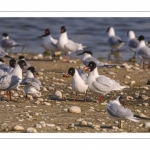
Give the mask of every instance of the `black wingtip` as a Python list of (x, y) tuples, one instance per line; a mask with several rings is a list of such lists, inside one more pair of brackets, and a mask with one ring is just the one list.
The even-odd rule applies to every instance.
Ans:
[(150, 118), (144, 117), (142, 117), (138, 115), (134, 114), (134, 117), (141, 119), (150, 120)]

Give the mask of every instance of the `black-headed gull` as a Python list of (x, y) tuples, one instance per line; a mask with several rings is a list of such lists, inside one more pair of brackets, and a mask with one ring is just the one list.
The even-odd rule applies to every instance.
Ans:
[[(140, 117), (140, 116), (135, 114), (129, 109), (125, 107), (125, 98), (123, 96), (119, 96), (114, 100), (110, 101), (106, 107), (106, 111), (110, 117), (115, 118), (113, 119), (117, 119), (121, 121), (122, 119), (125, 120), (125, 119), (130, 120), (135, 122), (139, 122), (141, 118), (142, 119), (150, 120), (149, 118), (144, 117)], [(121, 127), (120, 123), (118, 126), (121, 128)]]
[(3, 33), (2, 35), (3, 37), (1, 41), (1, 46), (6, 50), (4, 51), (9, 50), (10, 50), (10, 51), (14, 49), (16, 45), (17, 47), (19, 44), (13, 40), (8, 37), (10, 36), (6, 33)]
[(74, 102), (77, 98), (77, 94), (80, 93), (85, 93), (84, 100), (85, 102), (86, 100), (86, 94), (87, 94), (86, 92), (88, 88), (87, 79), (86, 73), (85, 76), (81, 71), (79, 76), (79, 73), (76, 69), (71, 67), (71, 68), (68, 69), (68, 74), (64, 75), (67, 77), (72, 76), (72, 87), (73, 91), (77, 92), (76, 93), (76, 97), (74, 98)]
[(26, 63), (27, 67), (30, 67), (32, 65), (30, 63), (26, 61), (24, 55), (23, 57), (22, 55), (18, 57), (19, 61), (22, 60), (24, 60)]
[(117, 82), (115, 80), (111, 79), (110, 78), (105, 76), (106, 75), (99, 75), (98, 72), (97, 68), (96, 63), (91, 61), (85, 69), (90, 69), (90, 72), (88, 76), (88, 84), (89, 88), (92, 92), (97, 93), (99, 94), (98, 101), (99, 103), (102, 99), (102, 95), (105, 95), (111, 92), (112, 91), (117, 90), (115, 91), (124, 90), (122, 89), (127, 88), (127, 86), (122, 86)]
[(109, 27), (106, 32), (108, 32), (108, 41), (107, 41), (109, 45), (111, 48), (111, 50), (115, 49), (119, 50), (124, 44), (124, 43), (121, 38), (115, 35), (115, 31), (113, 27)]
[(27, 94), (32, 94), (35, 99), (40, 96), (40, 91), (39, 93), (40, 89), (41, 83), (36, 77), (35, 79), (35, 74), (37, 73), (34, 67), (33, 68), (32, 66), (28, 68), (26, 73), (26, 77), (24, 78), (20, 84), (21, 85), (25, 85), (24, 90), (26, 94), (26, 98), (27, 98)]
[(73, 41), (68, 39), (67, 32), (66, 31), (66, 27), (64, 26), (61, 27), (61, 31), (57, 44), (56, 44), (58, 48), (58, 49), (64, 52), (69, 54), (70, 57), (70, 53), (80, 50), (83, 50), (86, 46), (81, 45), (83, 44), (76, 43)]
[(15, 89), (19, 86), (21, 81), (22, 81), (22, 68), (23, 70), (25, 65), (26, 67), (26, 64), (24, 60), (20, 60), (15, 67), (11, 73), (0, 77), (0, 90), (5, 91), (7, 91), (6, 95), (9, 96), (10, 96), (10, 101), (11, 99), (11, 90)]
[(95, 62), (98, 67), (112, 67), (116, 65), (110, 64), (106, 64), (102, 62), (101, 62), (94, 57), (92, 55), (94, 54), (90, 51), (83, 51), (83, 52), (76, 55), (83, 55), (82, 60), (83, 64), (86, 66), (88, 65), (90, 61), (91, 61)]
[[(142, 35), (138, 37), (139, 42), (136, 52), (141, 60), (143, 65), (143, 70), (144, 68), (145, 61), (150, 61), (150, 53), (150, 48), (146, 46), (145, 39), (143, 35)], [(149, 63), (148, 68), (150, 68), (150, 62)]]
[(139, 43), (138, 39), (136, 38), (135, 33), (131, 30), (130, 30), (127, 32), (128, 40), (127, 44), (130, 50), (134, 52), (134, 54), (133, 58), (135, 58), (136, 53), (136, 49)]
[(46, 51), (54, 52), (59, 51), (60, 51), (57, 47), (56, 45), (58, 41), (51, 36), (51, 33), (49, 29), (45, 29), (45, 34), (43, 34), (43, 35), (38, 37), (38, 38), (42, 38), (43, 40), (43, 46)]
[(0, 71), (0, 76), (6, 75), (12, 72), (12, 71), (16, 65), (16, 60), (15, 59), (11, 59), (9, 62), (9, 68), (7, 65), (2, 68), (1, 66)]

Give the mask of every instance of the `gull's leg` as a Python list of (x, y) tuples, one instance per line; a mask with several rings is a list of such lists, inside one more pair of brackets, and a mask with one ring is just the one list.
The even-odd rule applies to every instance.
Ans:
[(118, 127), (121, 128), (121, 120), (118, 120), (119, 124), (118, 122)]
[(150, 68), (150, 62), (149, 60), (148, 68)]
[(9, 91), (10, 101), (11, 99), (11, 91)]
[(74, 99), (73, 98), (74, 103), (77, 98), (78, 94), (76, 92), (76, 95)]
[(102, 98), (102, 95), (100, 93), (98, 97), (98, 102), (101, 102)]
[(143, 60), (143, 62), (143, 70), (145, 67), (144, 68), (145, 63)]
[(29, 98), (28, 97), (26, 93), (25, 99)]
[(86, 100), (87, 92), (85, 92), (84, 98), (84, 102), (86, 102)]

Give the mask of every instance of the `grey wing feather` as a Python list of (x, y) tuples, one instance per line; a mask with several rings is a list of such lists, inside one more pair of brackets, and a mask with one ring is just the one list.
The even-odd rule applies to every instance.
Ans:
[(88, 84), (88, 75), (86, 74), (81, 70), (77, 70), (80, 76), (85, 83), (86, 84)]
[(130, 40), (128, 44), (129, 46), (129, 47), (133, 48), (137, 48), (138, 44), (139, 43), (137, 39), (134, 39)]
[(20, 45), (13, 40), (9, 39), (3, 39), (1, 42), (1, 46), (7, 48), (5, 47), (10, 47)]
[(104, 63), (103, 63), (99, 61), (95, 58), (94, 57), (90, 57), (88, 58), (84, 60), (83, 59), (83, 64), (87, 66), (88, 65), (90, 61), (92, 61), (96, 63), (96, 65), (100, 67), (100, 66), (104, 66)]
[(25, 78), (25, 80), (24, 78), (20, 84), (22, 85), (25, 84), (33, 86), (39, 90), (40, 90), (41, 83), (38, 79), (34, 78)]
[(106, 109), (109, 114), (113, 117), (122, 118), (128, 118), (133, 116), (134, 114), (130, 109), (126, 108), (125, 108), (122, 106), (120, 106), (114, 103), (115, 104), (109, 105), (109, 103)]
[(108, 39), (108, 43), (111, 45), (115, 45), (121, 43), (119, 42), (123, 42), (122, 39), (116, 36), (113, 36)]
[(0, 49), (0, 56), (4, 57), (5, 55), (6, 57), (6, 52), (1, 48)]
[(8, 90), (15, 89), (19, 83), (21, 79), (16, 76), (12, 75), (14, 76), (7, 75), (3, 75), (5, 76), (0, 77), (0, 89), (3, 90)]
[(137, 51), (138, 55), (139, 55), (146, 59), (146, 58), (150, 58), (150, 49), (147, 47), (143, 47), (145, 48), (142, 48)]

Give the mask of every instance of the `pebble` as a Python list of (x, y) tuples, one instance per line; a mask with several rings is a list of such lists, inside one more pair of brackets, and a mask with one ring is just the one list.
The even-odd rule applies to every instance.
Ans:
[(72, 87), (68, 86), (70, 87), (67, 87), (68, 90), (72, 90)]
[(24, 127), (19, 125), (17, 125), (13, 127), (13, 130), (16, 131), (24, 131)]
[(132, 80), (129, 84), (132, 85), (134, 85), (136, 82)]
[(29, 127), (31, 128), (27, 128), (27, 133), (37, 133), (37, 130), (35, 128)]
[(143, 103), (143, 106), (149, 106), (149, 104), (147, 103)]
[(55, 127), (55, 124), (46, 124), (46, 126), (51, 127)]
[(91, 122), (87, 122), (87, 126), (92, 126), (94, 124)]
[(62, 129), (58, 126), (56, 126), (56, 130), (60, 131)]
[(43, 56), (42, 54), (38, 54), (37, 56), (39, 59), (44, 57)]
[(48, 91), (45, 86), (44, 88), (43, 86), (43, 91)]
[(38, 57), (37, 56), (33, 56), (32, 59), (38, 59)]
[(126, 99), (128, 100), (132, 100), (135, 99), (131, 96), (127, 96)]
[(82, 120), (84, 119), (80, 118), (75, 121), (79, 121), (77, 122), (82, 121), (84, 121)]
[(54, 87), (50, 86), (47, 88), (51, 91), (55, 90), (54, 89)]
[(40, 100), (39, 102), (38, 100), (33, 103), (39, 105), (40, 104)]
[(47, 102), (45, 102), (43, 103), (47, 106), (51, 106), (51, 103)]
[(73, 123), (72, 123), (68, 125), (69, 130), (70, 129), (74, 129), (75, 127)]
[(96, 130), (100, 130), (100, 126), (98, 125), (92, 125), (92, 128)]
[(39, 124), (43, 127), (47, 126), (46, 125), (44, 121), (41, 121)]
[(80, 121), (79, 124), (79, 126), (87, 126), (87, 122), (85, 121)]
[(126, 74), (124, 78), (129, 79), (131, 79), (131, 77), (127, 75)]
[(60, 91), (56, 91), (54, 94), (54, 96), (59, 97), (57, 98), (62, 98), (62, 93)]
[(80, 107), (76, 106), (70, 106), (72, 107), (68, 108), (68, 112), (73, 113), (81, 113), (81, 111)]
[(20, 95), (18, 93), (14, 93), (13, 95), (14, 97), (18, 97)]
[(143, 124), (143, 127), (146, 128), (150, 128), (150, 122), (147, 122)]
[(37, 124), (36, 123), (35, 128), (41, 128), (43, 127), (39, 124)]

